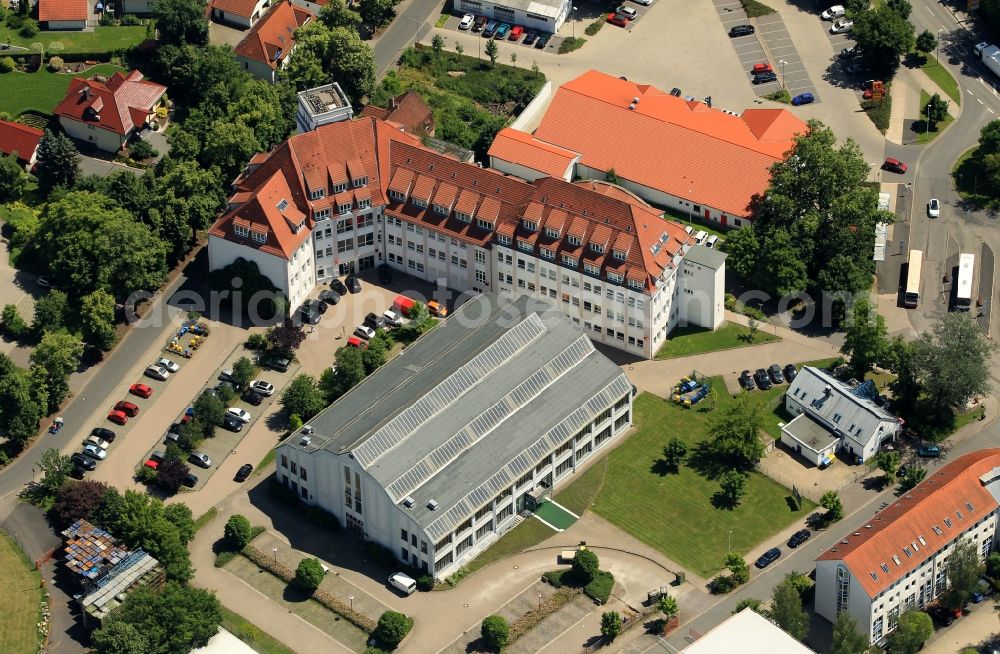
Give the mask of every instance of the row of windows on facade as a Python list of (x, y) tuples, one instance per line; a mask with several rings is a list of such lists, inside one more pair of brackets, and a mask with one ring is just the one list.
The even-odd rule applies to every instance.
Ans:
[[(349, 184), (347, 181), (341, 181), (331, 185), (331, 195), (335, 195), (347, 191)], [(310, 200), (317, 200), (326, 196), (326, 189), (322, 188), (310, 189)], [(368, 182), (368, 177), (360, 177), (350, 181), (351, 188), (361, 188), (367, 186)]]
[[(606, 288), (606, 295), (607, 299), (623, 303), (627, 301), (628, 306), (643, 309), (644, 301), (633, 296), (626, 297), (625, 293), (611, 288)], [(517, 268), (528, 273), (536, 273), (536, 263), (519, 257), (517, 261)], [(593, 292), (600, 296), (602, 292), (602, 286), (585, 280), (582, 285), (583, 289), (588, 292)], [(513, 256), (498, 250), (497, 257), (498, 262), (508, 265), (513, 265)], [(563, 274), (561, 278), (562, 283), (577, 288), (581, 287), (580, 281), (576, 278)], [(542, 266), (539, 270), (539, 275), (556, 281), (556, 270)], [(635, 280), (629, 280), (630, 286), (637, 290), (643, 290), (637, 282), (638, 288), (631, 283)], [(519, 286), (523, 287), (523, 284), (519, 281)]]
[[(416, 241), (406, 241), (405, 244), (408, 250), (423, 254), (424, 250), (424, 244)], [(390, 233), (386, 236), (388, 245), (394, 245), (400, 247), (404, 246), (404, 238)], [(441, 260), (445, 260), (446, 256), (446, 250), (438, 250), (433, 247), (428, 247), (428, 252), (431, 258), (436, 257)], [(486, 264), (486, 251), (477, 249), (475, 253), (476, 262), (482, 264)], [(452, 262), (464, 268), (469, 266), (464, 257), (460, 258), (457, 254), (452, 254)], [(447, 243), (446, 237), (440, 236), (440, 242)], [(453, 239), (453, 246), (458, 246), (458, 242)], [(465, 245), (461, 244), (460, 249), (467, 249)], [(431, 240), (435, 240), (431, 232)]]
[[(353, 238), (338, 240), (336, 249), (337, 253), (343, 253), (366, 247), (370, 247), (374, 245), (374, 233), (368, 233), (366, 234), (360, 234)], [(316, 248), (316, 257), (328, 256), (332, 256), (333, 252), (333, 246), (329, 246), (324, 249), (321, 245)]]
[[(403, 227), (405, 222), (405, 230), (418, 236), (424, 236), (426, 232), (426, 237), (431, 240), (438, 240), (442, 243), (447, 243), (450, 239), (432, 229), (425, 229), (407, 221), (403, 221), (397, 217), (391, 216), (387, 216), (386, 221), (388, 225), (399, 227)], [(453, 247), (457, 247), (461, 249), (467, 249), (467, 244), (451, 236), (450, 242)]]
[[(337, 234), (341, 234), (352, 231), (356, 228), (361, 229), (374, 226), (374, 216), (370, 213), (360, 214), (352, 218), (337, 220), (336, 229)], [(323, 229), (317, 227), (314, 232), (315, 239), (330, 238), (333, 234), (333, 226), (327, 226)]]
[[(901, 549), (908, 559), (912, 557), (914, 553), (919, 551), (921, 546), (927, 547), (927, 543), (923, 535), (919, 535), (917, 540), (911, 542), (908, 546), (904, 545)], [(942, 522), (950, 529), (955, 527), (950, 517), (944, 517)], [(901, 559), (896, 553), (890, 557), (897, 567), (901, 565)], [(932, 530), (939, 536), (943, 536), (945, 532), (937, 525), (933, 525)], [(887, 563), (883, 562), (880, 567), (886, 575), (889, 573), (889, 567)], [(965, 502), (965, 506), (970, 512), (974, 511), (973, 505), (969, 502)], [(963, 520), (964, 516), (960, 510), (956, 510), (956, 516), (959, 520)], [(877, 571), (871, 571), (870, 574), (875, 581), (878, 581), (878, 575)], [(968, 530), (973, 530), (983, 522), (981, 520)], [(840, 416), (837, 413), (835, 417)]]
[[(314, 210), (313, 214), (315, 221), (322, 221), (330, 218), (332, 214), (332, 208), (323, 208)], [(337, 203), (338, 215), (350, 214), (354, 207), (352, 202)], [(371, 207), (371, 200), (368, 198), (357, 199), (357, 210), (363, 210)]]
[[(563, 254), (560, 261), (561, 265), (575, 270), (579, 268), (580, 257), (567, 254)], [(583, 270), (585, 274), (600, 278), (602, 273), (600, 267), (584, 261)], [(614, 271), (608, 270), (605, 276), (606, 280), (611, 283), (620, 284), (626, 281), (624, 275)], [(541, 258), (553, 261), (555, 260), (555, 251), (541, 246), (539, 250)], [(629, 278), (626, 285), (635, 290), (644, 290), (644, 285), (641, 281)], [(510, 247), (510, 237), (498, 233), (496, 240), (499, 245)], [(534, 249), (531, 244), (518, 240), (519, 249), (523, 251), (533, 253)]]

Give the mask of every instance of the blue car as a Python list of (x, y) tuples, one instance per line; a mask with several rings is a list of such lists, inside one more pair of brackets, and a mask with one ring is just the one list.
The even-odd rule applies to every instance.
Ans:
[(813, 94), (809, 92), (805, 92), (794, 97), (791, 101), (793, 105), (798, 106), (811, 103), (815, 101), (815, 98)]
[(495, 34), (499, 24), (497, 20), (491, 20), (487, 22), (487, 23), (482, 32), (482, 36), (486, 38), (492, 38)]
[(759, 557), (755, 563), (756, 567), (760, 569), (765, 568), (779, 558), (781, 553), (779, 548), (771, 548)]
[(941, 456), (941, 451), (939, 447), (935, 445), (930, 445), (928, 446), (924, 446), (919, 448), (917, 452), (917, 457), (928, 458), (937, 458)]
[(504, 23), (499, 25), (496, 31), (495, 36), (496, 39), (501, 40), (506, 39), (511, 29), (511, 25)]

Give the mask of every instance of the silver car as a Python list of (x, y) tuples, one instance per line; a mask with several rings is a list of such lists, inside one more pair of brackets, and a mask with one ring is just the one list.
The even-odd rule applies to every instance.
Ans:
[(198, 451), (192, 451), (188, 460), (192, 463), (203, 468), (209, 468), (212, 464), (211, 458), (205, 453)]
[(176, 373), (180, 370), (180, 366), (172, 360), (165, 358), (159, 358), (154, 365), (161, 367), (165, 369), (171, 373)]
[(107, 455), (107, 451), (91, 443), (89, 443), (83, 447), (82, 453), (91, 458), (97, 460), (104, 460)]
[(148, 377), (165, 382), (169, 377), (170, 373), (166, 368), (158, 365), (152, 365), (147, 367), (144, 374)]

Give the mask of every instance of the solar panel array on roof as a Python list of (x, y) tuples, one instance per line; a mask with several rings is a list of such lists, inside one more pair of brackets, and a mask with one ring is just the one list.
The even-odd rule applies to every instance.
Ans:
[(874, 380), (869, 379), (859, 385), (850, 391), (852, 395), (874, 401), (880, 397), (876, 386)]

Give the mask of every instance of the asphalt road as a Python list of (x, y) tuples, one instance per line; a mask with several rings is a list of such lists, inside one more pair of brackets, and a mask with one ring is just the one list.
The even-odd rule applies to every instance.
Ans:
[(981, 328), (989, 336), (991, 332), (991, 313), (993, 293), (995, 262), (993, 250), (987, 243), (983, 243), (980, 256), (979, 291), (977, 297), (983, 299), (983, 305), (978, 319)]
[(429, 31), (431, 27), (429, 21), (431, 17), (439, 15), (441, 8), (441, 4), (433, 0), (415, 0), (402, 13), (398, 15), (379, 37), (373, 48), (376, 62), (376, 78), (380, 79), (397, 61), (400, 54), (406, 47), (422, 39)]

